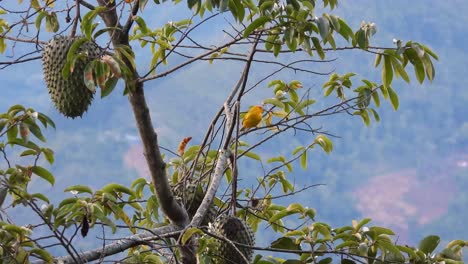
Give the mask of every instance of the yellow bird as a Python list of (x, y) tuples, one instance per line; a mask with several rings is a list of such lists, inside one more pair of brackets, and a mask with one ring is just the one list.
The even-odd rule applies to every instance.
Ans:
[(247, 113), (245, 115), (242, 122), (242, 126), (241, 131), (247, 130), (247, 129), (255, 127), (260, 123), (262, 119), (263, 107), (259, 105), (258, 105), (251, 107)]

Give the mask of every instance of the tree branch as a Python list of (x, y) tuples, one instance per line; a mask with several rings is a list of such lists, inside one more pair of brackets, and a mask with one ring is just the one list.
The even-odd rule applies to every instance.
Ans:
[[(224, 104), (223, 107), (227, 120), (226, 125), (226, 129), (228, 132), (223, 145), (219, 152), (219, 156), (214, 170), (214, 174), (204, 198), (192, 220), (189, 226), (199, 226), (204, 216), (212, 202), (219, 187), (220, 182), (228, 161), (233, 154), (229, 151), (229, 147), (232, 133), (237, 122), (234, 122), (233, 118), (237, 118), (237, 116), (233, 116), (229, 108), (229, 105), (232, 101), (236, 93), (242, 94), (244, 90), (249, 73), (250, 67), (253, 60), (258, 42), (258, 38), (253, 45), (243, 72), (238, 82)], [(239, 102), (235, 103), (239, 105)]]
[[(149, 110), (147, 105), (142, 82), (137, 82), (133, 88), (128, 87), (129, 91), (129, 101), (132, 107), (138, 129), (144, 150), (144, 155), (146, 159), (151, 176), (153, 185), (162, 211), (169, 219), (172, 223), (181, 228), (186, 227), (189, 223), (189, 218), (185, 208), (180, 205), (173, 196), (169, 182), (166, 173), (166, 166), (163, 160), (158, 144), (157, 135), (153, 126)], [(102, 13), (102, 17), (107, 27), (116, 27), (121, 30), (115, 30), (110, 33), (112, 42), (114, 47), (122, 45), (130, 47), (128, 33), (122, 30), (122, 26), (119, 22), (119, 18), (115, 10), (115, 2), (107, 2), (104, 0), (98, 0), (99, 5), (108, 7), (107, 11)], [(187, 264), (196, 263), (196, 256), (190, 245), (181, 247), (181, 251), (183, 262)], [(126, 60), (128, 67), (132, 69), (133, 73), (134, 79), (138, 79), (138, 72), (130, 66), (133, 65)], [(134, 80), (127, 80), (127, 85), (131, 82)]]
[[(174, 225), (170, 225), (161, 227), (151, 230), (151, 232), (146, 232), (142, 234), (133, 235), (125, 238), (120, 239), (115, 242), (100, 248), (84, 252), (79, 255), (83, 261), (89, 262), (100, 259), (100, 258), (117, 254), (124, 251), (128, 249), (148, 242), (156, 239), (160, 239), (165, 237), (177, 235), (181, 229), (181, 228)], [(59, 257), (55, 259), (57, 263), (74, 263), (71, 256), (65, 256), (63, 257)], [(41, 260), (32, 262), (34, 264), (45, 264), (46, 262)]]
[(148, 164), (156, 194), (162, 210), (170, 220), (178, 226), (185, 227), (188, 223), (188, 216), (184, 208), (177, 203), (172, 193), (169, 182), (166, 175), (165, 164), (162, 158), (158, 145), (157, 135), (154, 130), (149, 111), (144, 95), (143, 84), (139, 83), (134, 91), (129, 93), (129, 100), (132, 106), (137, 125), (143, 145), (145, 158)]

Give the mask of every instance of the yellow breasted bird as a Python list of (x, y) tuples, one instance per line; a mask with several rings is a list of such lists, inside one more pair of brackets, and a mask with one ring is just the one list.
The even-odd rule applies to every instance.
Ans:
[(247, 130), (247, 129), (255, 127), (260, 123), (262, 119), (263, 108), (260, 104), (255, 106), (251, 107), (247, 113), (245, 115), (242, 122), (242, 126), (241, 131)]

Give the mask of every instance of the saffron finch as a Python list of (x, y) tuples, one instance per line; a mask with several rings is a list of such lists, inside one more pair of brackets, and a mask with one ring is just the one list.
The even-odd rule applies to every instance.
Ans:
[(242, 127), (241, 131), (251, 128), (255, 127), (260, 123), (262, 119), (263, 107), (259, 105), (250, 108), (248, 112), (245, 115), (242, 122)]

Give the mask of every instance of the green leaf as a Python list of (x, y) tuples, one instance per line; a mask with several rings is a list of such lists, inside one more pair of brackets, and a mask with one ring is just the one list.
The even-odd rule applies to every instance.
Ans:
[(26, 156), (33, 155), (37, 155), (37, 151), (35, 150), (30, 149), (23, 151), (20, 155), (21, 157)]
[(46, 12), (42, 11), (40, 11), (37, 16), (35, 21), (35, 25), (37, 30), (40, 30), (40, 26), (43, 19), (47, 14)]
[(376, 106), (379, 107), (380, 105), (380, 99), (379, 95), (377, 91), (373, 91), (372, 93), (372, 97)]
[(40, 151), (40, 148), (34, 143), (30, 141), (26, 143), (25, 142), (24, 143), (22, 139), (14, 138), (15, 139), (8, 140), (7, 144), (18, 145), (28, 148), (33, 149), (37, 151)]
[(256, 160), (261, 161), (261, 157), (259, 155), (252, 152), (247, 152), (241, 151), (238, 153), (246, 156), (252, 159)]
[(182, 236), (181, 241), (183, 246), (184, 245), (185, 245), (190, 238), (195, 234), (203, 235), (204, 234), (202, 230), (198, 228), (194, 227), (191, 227), (186, 230)]
[(376, 110), (371, 108), (367, 109), (370, 111), (371, 111), (375, 120), (375, 121), (379, 122), (380, 121), (380, 117)]
[(46, 31), (49, 32), (54, 32), (54, 33), (58, 31), (59, 29), (59, 24), (57, 16), (58, 15), (54, 12), (51, 13), (46, 15)]
[(34, 193), (36, 194), (32, 194), (32, 197), (39, 199), (49, 204), (50, 202), (49, 200), (44, 194), (40, 193)]
[(430, 81), (432, 82), (435, 76), (435, 70), (433, 65), (429, 57), (429, 55), (425, 54), (421, 60), (424, 66), (426, 74), (429, 80)]
[(317, 52), (319, 56), (322, 60), (325, 58), (325, 54), (318, 38), (314, 37), (312, 37), (312, 41)]
[(404, 55), (409, 61), (413, 65), (416, 77), (417, 77), (418, 82), (422, 84), (424, 80), (425, 76), (425, 70), (424, 65), (421, 59), (418, 55), (416, 51), (413, 49), (406, 49), (404, 53)]
[(220, 1), (219, 10), (221, 13), (227, 10), (228, 8), (228, 6), (229, 0), (218, 0)]
[(48, 148), (43, 148), (41, 149), (42, 153), (44, 153), (46, 160), (50, 163), (48, 164), (53, 164), (54, 162), (54, 154), (53, 150), (52, 150)]
[(95, 64), (93, 63), (89, 63), (85, 68), (83, 76), (83, 79), (86, 87), (92, 92), (94, 92), (96, 89), (95, 83), (93, 75), (93, 69)]
[(101, 189), (101, 191), (105, 193), (109, 193), (120, 192), (125, 193), (131, 196), (134, 195), (134, 192), (125, 186), (120, 184), (115, 183), (112, 183), (108, 184)]
[[(238, 21), (241, 22), (244, 20), (245, 14), (245, 7), (241, 1), (239, 0), (231, 0), (228, 2), (232, 3), (233, 7), (231, 10), (232, 15), (233, 14), (236, 13), (236, 16), (233, 17)], [(232, 11), (235, 10), (235, 12)]]
[(1, 226), (2, 229), (9, 232), (13, 232), (18, 234), (21, 235), (28, 235), (32, 232), (28, 228), (19, 226), (12, 224), (5, 224)]
[(327, 16), (329, 19), (333, 27), (336, 32), (339, 32), (341, 27), (339, 19), (339, 17), (335, 15), (331, 15)]
[(379, 87), (382, 93), (382, 95), (384, 98), (385, 99), (389, 98), (388, 97), (388, 92), (387, 88), (383, 85), (379, 86)]
[(38, 258), (45, 261), (47, 263), (52, 263), (54, 262), (54, 258), (53, 257), (47, 250), (38, 248), (31, 248), (33, 249), (29, 250), (29, 253)]
[(343, 19), (339, 18), (340, 27), (339, 34), (348, 41), (349, 41), (349, 37), (353, 41), (355, 37), (353, 31), (347, 24)]
[(333, 259), (331, 257), (327, 257), (327, 258), (322, 259), (317, 263), (320, 264), (329, 264), (333, 262)]
[(7, 137), (8, 141), (14, 141), (12, 140), (17, 139), (18, 131), (19, 131), (18, 126), (19, 125), (15, 124), (12, 126), (11, 127), (11, 123), (9, 129), (7, 132)]
[[(92, 39), (94, 40), (96, 39), (101, 35), (107, 32), (119, 30), (121, 30), (120, 28), (114, 27), (108, 27), (100, 29), (93, 34)], [(141, 4), (141, 1), (140, 2)]]
[(149, 29), (148, 29), (146, 24), (143, 18), (139, 16), (134, 16), (133, 19), (138, 25), (141, 32), (146, 35), (147, 34), (149, 33)]
[[(295, 243), (295, 239), (293, 239), (289, 237), (280, 237), (271, 243), (270, 247), (272, 248), (279, 249), (296, 250), (301, 251), (302, 249), (300, 245)], [(300, 255), (300, 253), (298, 253), (296, 254)]]
[[(188, 0), (187, 3), (189, 9), (191, 9), (198, 4), (202, 2), (199, 0)], [(158, 3), (156, 4), (159, 4), (159, 0)]]
[(444, 248), (438, 255), (439, 257), (446, 258), (452, 260), (458, 261), (462, 261), (462, 260), (461, 256), (453, 251), (452, 249), (448, 248)]
[(267, 98), (262, 101), (262, 104), (271, 104), (280, 108), (284, 109), (285, 106), (284, 103), (279, 100), (280, 99), (274, 98)]
[(273, 45), (278, 37), (278, 35), (271, 35), (267, 37), (265, 44), (265, 48), (267, 51), (271, 51), (273, 49)]
[(288, 191), (293, 191), (294, 189), (294, 187), (286, 178), (282, 177), (281, 176), (280, 180), (282, 187), (284, 193), (288, 193)]
[(410, 257), (411, 258), (417, 260), (419, 258), (417, 254), (416, 254), (414, 249), (411, 248), (406, 246), (396, 245), (397, 248), (402, 252), (403, 252), (407, 253)]
[(463, 247), (467, 246), (468, 248), (468, 241), (463, 241), (465, 240), (456, 239), (458, 240), (453, 240), (447, 244), (446, 248), (451, 248), (459, 246), (459, 247)]
[(286, 158), (283, 156), (277, 156), (279, 157), (274, 157), (267, 160), (267, 163), (279, 162), (286, 163)]
[(48, 124), (55, 129), (55, 124), (47, 115), (40, 113), (38, 113), (38, 119), (44, 124), (46, 125), (43, 126), (47, 126), (46, 124)]
[(2, 132), (8, 122), (7, 120), (0, 120), (0, 134)]
[(299, 213), (303, 213), (305, 209), (304, 208), (301, 204), (297, 203), (293, 203), (289, 205), (286, 209), (287, 210), (290, 212)]
[(422, 84), (425, 78), (425, 71), (423, 63), (422, 64), (421, 60), (416, 60), (413, 64), (415, 72), (415, 74), (420, 84)]
[(324, 151), (328, 154), (333, 150), (333, 144), (332, 142), (327, 136), (323, 135), (319, 135), (315, 138), (314, 143), (315, 143), (321, 146)]
[(316, 210), (312, 208), (310, 208), (306, 210), (304, 214), (312, 220), (314, 220), (316, 214)]
[(376, 55), (374, 63), (374, 67), (376, 67), (380, 64), (382, 56), (384, 56), (380, 53), (376, 54)]
[(367, 39), (364, 30), (360, 29), (356, 32), (355, 36), (359, 47), (359, 48), (363, 49), (367, 49)]
[(430, 254), (436, 249), (440, 242), (440, 237), (435, 235), (431, 235), (426, 237), (419, 242), (418, 249), (423, 252), (427, 254)]
[(362, 110), (357, 111), (353, 114), (358, 115), (362, 118), (362, 119), (366, 126), (369, 126), (370, 124), (370, 118), (368, 112), (367, 113), (366, 109), (364, 109)]
[(392, 81), (393, 77), (393, 70), (390, 55), (384, 55), (384, 63), (382, 67), (382, 78), (383, 84), (385, 87), (389, 87)]
[(25, 122), (21, 122), (19, 125), (19, 127), (20, 135), (22, 139), (25, 144), (29, 142), (29, 138), (30, 132), (29, 125)]
[(80, 26), (81, 30), (84, 34), (87, 39), (91, 39), (91, 34), (95, 27), (93, 23), (94, 20), (99, 13), (105, 10), (106, 10), (107, 7), (103, 6), (96, 6), (95, 9), (85, 14), (82, 19)]
[(392, 105), (395, 111), (398, 109), (399, 105), (399, 101), (397, 93), (389, 86), (388, 88), (388, 92), (390, 99)]
[(402, 77), (402, 79), (408, 83), (410, 83), (410, 80), (408, 75), (405, 70), (402, 66), (398, 60), (393, 57), (391, 57), (391, 60), (393, 67), (396, 71), (397, 74)]
[(284, 209), (275, 214), (271, 217), (268, 219), (269, 223), (273, 223), (287, 216), (294, 214), (298, 213), (297, 212), (291, 211), (287, 209)]
[(139, 7), (142, 12), (145, 8), (148, 1), (149, 0), (139, 0)]
[(266, 16), (261, 16), (253, 21), (249, 26), (248, 25), (244, 31), (243, 36), (245, 38), (246, 38), (255, 30), (260, 27), (264, 26), (264, 24), (270, 21), (270, 18)]
[(290, 98), (292, 102), (297, 103), (299, 101), (299, 97), (296, 91), (294, 90), (289, 90), (289, 92)]
[(80, 193), (86, 193), (93, 194), (93, 192), (91, 188), (85, 185), (72, 185), (74, 186), (70, 186), (65, 189), (64, 188), (64, 192), (72, 192), (72, 191)]
[[(356, 230), (356, 232), (360, 230), (363, 226), (370, 222), (372, 220), (369, 218), (365, 218), (363, 219), (358, 223), (354, 226), (353, 224), (354, 230), (355, 232)], [(354, 224), (354, 221), (353, 222)]]
[(305, 170), (307, 169), (307, 151), (304, 151), (301, 156), (300, 159), (300, 163), (301, 167)]
[(369, 230), (370, 232), (374, 232), (377, 235), (385, 234), (386, 235), (395, 235), (395, 233), (391, 230), (386, 228), (374, 226), (375, 227), (370, 227)]
[(327, 39), (328, 35), (330, 31), (330, 24), (329, 20), (325, 17), (321, 16), (323, 17), (318, 18), (317, 25), (318, 23), (319, 32), (322, 39), (323, 40)]
[(405, 263), (405, 259), (403, 255), (400, 251), (392, 242), (385, 239), (379, 239), (376, 241), (376, 245), (382, 249), (382, 251), (388, 251), (388, 252), (385, 256), (385, 261), (392, 263)]
[[(85, 38), (77, 38), (70, 47), (69, 51), (68, 49), (66, 60), (68, 61), (72, 61), (73, 58), (77, 55), (78, 51), (81, 46), (82, 45), (87, 41), (89, 41)], [(73, 66), (72, 64), (71, 66)]]
[(43, 142), (46, 142), (46, 138), (43, 135), (39, 127), (34, 123), (29, 123), (29, 129), (32, 134), (37, 138)]
[(355, 241), (351, 241), (350, 240), (346, 241), (340, 244), (335, 247), (335, 250), (338, 250), (344, 248), (357, 248), (359, 246), (359, 242)]
[(282, 46), (282, 42), (280, 40), (276, 40), (273, 46), (273, 53), (276, 58), (279, 54), (281, 50)]
[(17, 104), (12, 106), (11, 106), (8, 111), (8, 113), (12, 116), (16, 115), (17, 113), (21, 111), (25, 111), (25, 107), (19, 104)]
[(107, 96), (111, 94), (111, 93), (114, 89), (115, 88), (117, 83), (118, 83), (118, 79), (119, 78), (113, 77), (107, 79), (103, 88), (101, 88), (101, 98), (107, 97)]
[(420, 46), (424, 49), (425, 53), (427, 53), (432, 57), (437, 60), (439, 60), (438, 56), (428, 47), (422, 44), (419, 44), (419, 46)]
[(5, 38), (0, 38), (0, 54), (3, 54), (5, 51), (7, 47), (6, 43)]
[(55, 179), (53, 175), (46, 169), (40, 166), (35, 166), (31, 169), (33, 173), (47, 181), (52, 185), (54, 185)]
[(294, 150), (292, 154), (295, 155), (300, 151), (304, 151), (305, 149), (305, 147), (301, 146), (298, 147)]

